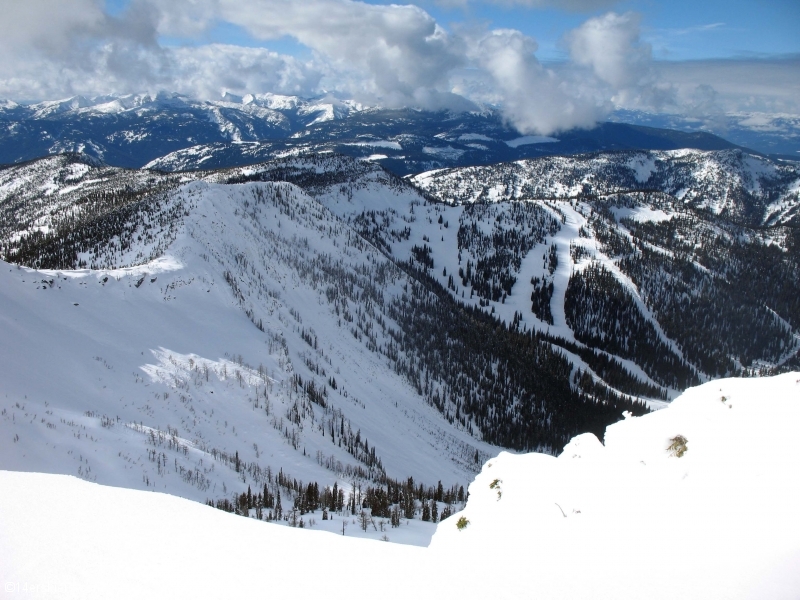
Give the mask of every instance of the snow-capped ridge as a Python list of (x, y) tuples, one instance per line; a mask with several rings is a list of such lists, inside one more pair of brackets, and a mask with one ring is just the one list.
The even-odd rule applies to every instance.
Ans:
[[(750, 215), (754, 210), (763, 210), (776, 194), (791, 194), (791, 184), (800, 177), (798, 165), (783, 164), (739, 150), (725, 150), (709, 151), (682, 149), (682, 150), (617, 152), (520, 160), (502, 167), (512, 173), (513, 185), (504, 182), (500, 188), (489, 173), (494, 167), (464, 167), (417, 174), (411, 179), (425, 189), (441, 194), (451, 202), (471, 202), (484, 197), (496, 200), (511, 198), (574, 198), (584, 193), (608, 194), (637, 190), (658, 190), (674, 196), (696, 208), (733, 216)], [(463, 178), (468, 173), (469, 179), (456, 184), (447, 180)]]

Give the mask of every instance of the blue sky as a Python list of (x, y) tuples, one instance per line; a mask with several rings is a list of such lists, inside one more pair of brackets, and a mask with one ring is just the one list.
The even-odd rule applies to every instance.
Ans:
[[(415, 2), (448, 30), (471, 25), (487, 25), (492, 28), (513, 28), (535, 38), (539, 45), (538, 58), (543, 61), (565, 60), (566, 53), (560, 42), (564, 32), (577, 27), (588, 18), (612, 10), (619, 12), (633, 11), (642, 15), (642, 39), (651, 44), (655, 60), (685, 60), (765, 57), (800, 54), (800, 0), (762, 0), (758, 2), (735, 0), (676, 0), (657, 2), (653, 0), (631, 0), (602, 3), (605, 8), (578, 12), (549, 8), (533, 8), (508, 3), (470, 2), (455, 6), (429, 0)], [(265, 47), (285, 54), (304, 56), (309, 50), (289, 36), (267, 41), (255, 39), (239, 26), (221, 20), (198, 37), (163, 37), (162, 42), (169, 45), (191, 45), (214, 42), (253, 47)], [(131, 0), (105, 0), (110, 14), (121, 14)], [(394, 4), (372, 0), (369, 4)]]
[(658, 2), (651, 0), (630, 0), (618, 2), (608, 2), (605, 9), (583, 12), (570, 12), (553, 8), (541, 9), (483, 3), (473, 3), (464, 10), (460, 8), (445, 9), (427, 1), (421, 5), (443, 23), (458, 22), (465, 18), (489, 21), (495, 27), (516, 28), (536, 38), (540, 45), (540, 58), (554, 60), (565, 59), (565, 52), (557, 46), (563, 33), (580, 25), (587, 17), (600, 15), (608, 10), (623, 12), (633, 11), (642, 15), (642, 38), (652, 44), (655, 58), (665, 60), (685, 60), (800, 53), (800, 3), (796, 0), (763, 0), (758, 2), (735, 0), (674, 0)]

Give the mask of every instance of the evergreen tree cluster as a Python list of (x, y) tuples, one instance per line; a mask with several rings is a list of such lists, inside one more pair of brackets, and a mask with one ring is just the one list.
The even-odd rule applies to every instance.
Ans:
[(422, 247), (415, 245), (412, 247), (411, 252), (414, 259), (421, 265), (426, 268), (430, 269), (434, 269), (434, 262), (432, 256), (432, 250), (426, 243)]
[(119, 266), (122, 254), (138, 253), (124, 258), (124, 264), (145, 262), (159, 255), (168, 243), (182, 214), (182, 208), (167, 200), (167, 194), (179, 184), (178, 176), (110, 168), (79, 154), (64, 154), (9, 167), (2, 175), (14, 177), (0, 198), (0, 255), (3, 259), (38, 268), (69, 269), (81, 267), (108, 268)]
[(313, 523), (312, 518), (305, 522), (303, 516), (322, 511), (322, 520), (328, 520), (335, 515), (346, 518), (359, 515), (362, 527), (365, 531), (371, 523), (374, 527), (374, 518), (388, 519), (391, 527), (400, 527), (402, 519), (410, 520), (417, 519), (435, 523), (462, 509), (467, 499), (463, 485), (455, 484), (445, 489), (440, 480), (436, 486), (417, 485), (412, 476), (403, 481), (385, 478), (383, 485), (367, 485), (354, 480), (347, 492), (335, 482), (332, 486), (321, 487), (318, 482), (304, 483), (285, 475), (282, 469), (274, 477), (270, 471), (267, 481), (254, 494), (249, 484), (246, 491), (233, 495), (229, 498), (207, 499), (207, 505), (227, 512), (267, 521), (283, 521), (294, 527), (306, 527)]
[[(620, 266), (636, 283), (645, 301), (669, 336), (676, 341), (686, 358), (706, 373), (715, 376), (734, 375), (761, 362), (780, 363), (794, 353), (796, 346), (794, 334), (800, 327), (800, 263), (796, 254), (784, 251), (775, 245), (761, 241), (759, 231), (728, 225), (728, 233), (719, 222), (709, 227), (697, 218), (689, 216), (656, 223), (626, 222), (637, 245), (636, 255), (620, 260)], [(669, 257), (650, 248), (655, 238), (673, 254)], [(771, 234), (781, 234), (781, 228), (772, 228)]]
[(355, 191), (364, 189), (372, 185), (379, 184), (395, 191), (415, 190), (414, 186), (404, 178), (395, 175), (368, 161), (353, 160), (336, 154), (316, 154), (310, 153), (298, 158), (293, 157), (274, 160), (258, 165), (258, 169), (248, 169), (243, 172), (241, 168), (224, 169), (209, 174), (206, 178), (212, 181), (233, 184), (255, 181), (268, 182), (284, 182), (291, 183), (303, 189), (312, 196), (317, 196), (333, 190), (352, 200)]
[(603, 395), (602, 399), (573, 390), (570, 380), (572, 372), (570, 362), (537, 332), (519, 332), (481, 310), (458, 302), (433, 278), (410, 263), (401, 266), (413, 277), (407, 296), (389, 306), (388, 315), (398, 324), (401, 333), (394, 333), (394, 342), (395, 370), (406, 377), (418, 391), (450, 421), (494, 444), (521, 450), (559, 451), (568, 440), (581, 431), (591, 431), (602, 437), (605, 427), (616, 420), (622, 411), (629, 410), (637, 414), (645, 412), (644, 406), (613, 393)]
[(37, 228), (0, 244), (0, 258), (39, 269), (116, 268), (121, 256), (136, 247), (140, 253), (132, 262), (143, 263), (160, 256), (172, 240), (185, 210), (181, 202), (170, 201), (168, 192), (157, 190), (108, 190), (96, 191), (78, 199), (73, 210), (68, 213), (56, 214), (51, 217), (51, 229), (45, 232)]
[(578, 340), (593, 348), (601, 349), (618, 356), (634, 360), (655, 380), (668, 387), (682, 389), (699, 383), (697, 375), (659, 336), (652, 323), (643, 316), (630, 293), (617, 280), (614, 275), (596, 261), (583, 270), (573, 273), (566, 290), (565, 309), (567, 322)]
[[(642, 380), (633, 374), (617, 359), (603, 351), (569, 342), (561, 338), (552, 338), (553, 343), (577, 355), (609, 386), (626, 394), (638, 397), (668, 399), (666, 392), (662, 387)], [(605, 386), (590, 378), (583, 377), (587, 372), (579, 369), (575, 372), (572, 383), (585, 392), (598, 397), (605, 393)]]
[(548, 235), (553, 236), (559, 229), (559, 223), (549, 212), (536, 204), (523, 202), (494, 203), (490, 204), (481, 202), (465, 206), (459, 222), (458, 239), (459, 256), (466, 252), (473, 258), (466, 261), (466, 268), (459, 268), (459, 277), (463, 288), (470, 287), (479, 297), (493, 301), (504, 301), (511, 293), (523, 260), (536, 244), (543, 244)]
[(531, 282), (533, 289), (531, 294), (532, 312), (542, 321), (552, 325), (554, 321), (551, 310), (551, 300), (553, 295), (554, 287), (552, 280), (548, 281), (546, 278), (532, 277)]

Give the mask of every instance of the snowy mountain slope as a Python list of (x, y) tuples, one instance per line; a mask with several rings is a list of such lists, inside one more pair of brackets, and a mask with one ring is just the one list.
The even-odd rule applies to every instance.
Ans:
[[(460, 488), (485, 458), (503, 447), (557, 450), (575, 433), (588, 429), (599, 433), (624, 410), (643, 411), (642, 406), (606, 390), (602, 401), (570, 384), (571, 362), (534, 335), (497, 327), (497, 322), (453, 304), (367, 242), (353, 227), (298, 186), (279, 179), (298, 181), (328, 204), (352, 205), (354, 191), (370, 194), (376, 205), (427, 202), (407, 183), (371, 165), (345, 159), (308, 158), (220, 172), (200, 173), (197, 181), (149, 172), (109, 172), (106, 167), (45, 158), (10, 198), (27, 210), (4, 212), (5, 248), (39, 266), (38, 271), (2, 262), (2, 337), (6, 340), (1, 367), (3, 468), (75, 474), (88, 480), (134, 488), (164, 491), (243, 512), (241, 494), (256, 489), (271, 517), (279, 517), (276, 499), (283, 493), (283, 517), (295, 519), (328, 500), (340, 510), (346, 496), (333, 500), (331, 489), (348, 490), (347, 501), (370, 506), (374, 515), (389, 519), (386, 498), (405, 498), (404, 518), (424, 517), (429, 502), (456, 504)], [(64, 170), (80, 172), (80, 188), (64, 193), (42, 191)], [(426, 539), (423, 530), (391, 535), (397, 541)], [(151, 178), (152, 187), (133, 188), (140, 175)], [(31, 232), (31, 221), (49, 230)]]
[[(739, 153), (678, 151), (661, 153), (614, 153), (574, 157), (545, 158), (493, 166), (435, 171), (411, 178), (422, 190), (455, 206), (466, 205), (473, 212), (501, 211), (506, 202), (528, 204), (553, 212), (561, 221), (559, 232), (538, 247), (545, 268), (551, 251), (549, 273), (520, 261), (512, 271), (518, 282), (532, 281), (532, 308), (523, 309), (527, 294), (505, 289), (505, 318), (510, 319), (512, 311), (533, 312), (567, 340), (572, 338), (640, 364), (654, 380), (672, 387), (684, 387), (694, 376), (681, 365), (686, 361), (702, 374), (717, 376), (744, 368), (758, 369), (782, 364), (797, 354), (800, 319), (796, 216), (796, 168)], [(787, 199), (780, 219), (767, 207), (771, 197)], [(496, 253), (508, 251), (506, 242), (496, 234), (486, 242)], [(662, 357), (648, 369), (642, 362)], [(661, 358), (671, 356), (667, 372)], [(526, 254), (517, 247), (517, 262)], [(670, 382), (668, 372), (680, 379)], [(705, 328), (692, 326), (703, 321)]]
[[(434, 200), (442, 198), (446, 204), (427, 204), (375, 166), (351, 164), (334, 157), (315, 159), (329, 171), (324, 177), (288, 160), (252, 169), (243, 177), (258, 179), (287, 178), (304, 187), (339, 216), (353, 222), (360, 233), (396, 259), (421, 268), (460, 303), (485, 309), (520, 331), (535, 330), (555, 338), (577, 368), (592, 375), (584, 384), (600, 381), (628, 394), (662, 399), (704, 377), (781, 365), (799, 351), (798, 262), (792, 250), (795, 230), (785, 226), (767, 228), (742, 226), (731, 214), (720, 214), (645, 187), (657, 177), (703, 190), (709, 200), (722, 191), (687, 170), (686, 152), (676, 153), (681, 163), (671, 171), (651, 155), (639, 153), (611, 153), (575, 159), (559, 158), (434, 172), (411, 178)], [(797, 175), (768, 162), (759, 169), (780, 175), (759, 180), (763, 191)], [(678, 313), (706, 320), (716, 334), (711, 340)], [(558, 198), (556, 194), (581, 193), (592, 184), (615, 193)], [(697, 160), (716, 164), (715, 153), (704, 153)], [(388, 184), (395, 190), (391, 195), (375, 192)], [(492, 203), (460, 201), (464, 198), (488, 198)], [(717, 163), (736, 162), (723, 154)], [(741, 179), (758, 181), (750, 171)]]
[(166, 171), (176, 171), (228, 167), (306, 153), (336, 153), (374, 162), (399, 175), (413, 174), (438, 168), (487, 164), (557, 154), (571, 154), (604, 150), (698, 148), (710, 151), (736, 147), (720, 138), (704, 134), (686, 134), (664, 130), (632, 127), (624, 124), (604, 123), (591, 130), (574, 130), (560, 133), (558, 139), (539, 136), (523, 136), (509, 127), (496, 111), (489, 110), (479, 113), (455, 113), (371, 108), (351, 113), (341, 119), (329, 119), (312, 124), (284, 139), (273, 139), (250, 143), (225, 142), (200, 144), (173, 151), (147, 163), (146, 167)]
[(784, 113), (746, 112), (729, 113), (724, 115), (715, 115), (712, 122), (701, 123), (695, 118), (672, 114), (659, 114), (630, 110), (617, 110), (610, 117), (611, 121), (689, 132), (694, 132), (700, 130), (713, 133), (718, 132), (733, 143), (743, 147), (755, 149), (772, 157), (797, 160), (797, 153), (800, 149), (800, 118), (795, 114)]
[[(623, 393), (653, 399), (666, 398), (701, 378), (752, 369), (770, 369), (792, 360), (798, 349), (797, 262), (793, 254), (795, 230), (787, 226), (746, 227), (728, 213), (721, 214), (646, 187), (656, 180), (711, 199), (723, 193), (724, 176), (712, 181), (693, 177), (700, 165), (750, 164), (740, 156), (685, 152), (661, 153), (613, 153), (574, 158), (546, 158), (536, 161), (424, 174), (414, 178), (430, 200), (443, 199), (445, 203), (431, 204), (409, 185), (375, 165), (333, 156), (288, 158), (255, 166), (182, 174), (177, 182), (198, 178), (213, 182), (292, 181), (311, 194), (392, 258), (424, 270), (424, 277), (431, 277), (459, 303), (494, 314), (516, 330), (558, 338), (557, 346), (579, 370), (576, 381), (589, 392), (597, 383)], [(63, 248), (74, 248), (86, 265), (111, 266), (118, 264), (116, 249), (100, 258), (98, 242), (76, 245), (73, 234), (50, 236), (44, 242), (21, 235), (31, 227), (8, 225), (5, 255), (32, 265), (65, 267), (74, 264)], [(743, 174), (738, 180), (756, 182), (764, 199), (797, 174), (787, 167), (754, 159), (760, 170)], [(154, 257), (164, 248), (153, 240), (150, 216), (146, 222), (111, 223), (120, 231), (117, 246), (124, 249), (143, 231)], [(717, 334), (710, 339), (679, 314), (704, 319)], [(56, 230), (50, 210), (39, 210), (26, 219)], [(176, 176), (152, 173), (149, 180), (168, 190), (176, 184)], [(39, 202), (36, 188), (22, 195), (31, 206)], [(460, 202), (464, 198), (493, 198), (493, 204)], [(753, 210), (748, 202), (737, 215)], [(571, 199), (562, 196), (583, 193)]]
[(323, 122), (329, 118), (343, 118), (360, 107), (351, 103), (341, 103), (335, 108), (329, 103), (270, 94), (240, 97), (226, 94), (218, 101), (201, 101), (177, 94), (161, 93), (157, 95), (139, 94), (121, 96), (77, 97), (28, 105), (0, 106), (0, 123), (7, 124), (0, 135), (0, 162), (11, 163), (51, 154), (67, 152), (85, 152), (116, 166), (137, 167), (170, 152), (199, 144), (264, 140), (287, 137), (306, 126)]
[[(632, 356), (615, 356), (592, 351), (597, 345), (585, 345), (576, 339), (566, 317), (564, 306), (567, 285), (573, 271), (570, 248), (575, 241), (588, 241), (579, 234), (584, 217), (565, 203), (542, 203), (510, 202), (449, 206), (445, 204), (420, 205), (419, 200), (399, 200), (390, 206), (370, 202), (370, 186), (362, 181), (348, 204), (320, 194), (319, 199), (343, 217), (352, 219), (359, 231), (395, 257), (422, 269), (459, 302), (495, 315), (515, 330), (536, 331), (550, 339), (561, 352), (567, 351), (575, 367), (593, 376), (584, 382), (588, 390), (597, 382), (638, 397), (666, 399), (669, 394), (662, 386), (675, 389), (685, 387), (692, 378), (691, 371), (676, 374), (685, 379), (666, 379), (644, 363), (629, 360)], [(668, 349), (660, 359), (661, 369), (672, 360), (681, 363)]]
[[(157, 598), (226, 597), (232, 592), (257, 595), (268, 585), (274, 593), (302, 588), (302, 594), (337, 598), (353, 597), (353, 585), (340, 585), (341, 573), (356, 564), (360, 566), (359, 584), (390, 598), (408, 596), (407, 586), (386, 585), (387, 569), (413, 574), (414, 584), (435, 598), (652, 599), (794, 599), (800, 586), (796, 565), (800, 557), (800, 519), (792, 507), (800, 503), (800, 485), (790, 474), (800, 458), (793, 430), (800, 416), (798, 372), (772, 378), (719, 380), (689, 390), (664, 411), (615, 423), (607, 430), (605, 447), (591, 435), (576, 436), (559, 457), (533, 454), (516, 456), (505, 453), (489, 460), (471, 485), (466, 509), (441, 522), (428, 548), (414, 548), (351, 539), (352, 521), (344, 536), (288, 529), (236, 517), (167, 495), (105, 487), (70, 477), (0, 471), (0, 572), (8, 593), (27, 598)], [(58, 497), (46, 510), (31, 511), (31, 499)], [(310, 549), (327, 558), (314, 563), (314, 577), (308, 578)], [(685, 452), (669, 451), (678, 435), (685, 439)]]
[[(395, 260), (400, 260), (421, 279), (432, 278), (440, 293), (450, 293), (455, 303), (471, 309), (484, 310), (501, 319), (515, 332), (533, 332), (561, 340), (553, 347), (588, 376), (580, 385), (586, 392), (593, 393), (598, 382), (603, 389), (614, 388), (614, 393), (654, 399), (667, 398), (669, 394), (640, 366), (630, 360), (598, 353), (576, 341), (562, 315), (558, 327), (544, 315), (531, 314), (529, 300), (510, 292), (524, 263), (526, 279), (558, 277), (563, 283), (555, 291), (563, 297), (570, 272), (568, 234), (579, 240), (578, 228), (566, 223), (558, 208), (521, 203), (501, 203), (490, 206), (479, 204), (462, 207), (427, 201), (405, 182), (372, 165), (344, 160), (336, 157), (316, 157), (311, 168), (308, 159), (288, 159), (250, 168), (220, 172), (216, 177), (222, 181), (226, 173), (242, 173), (229, 180), (290, 180), (302, 186), (341, 218), (353, 223), (357, 230)], [(561, 257), (560, 267), (547, 258), (541, 262), (534, 258), (533, 249), (539, 244), (548, 252), (558, 248), (552, 240), (558, 240), (567, 258)], [(692, 377), (688, 379), (667, 381), (672, 388), (685, 387)], [(558, 313), (557, 300), (546, 304)], [(457, 272), (461, 281), (460, 287), (453, 282)], [(448, 227), (451, 222), (458, 223), (458, 227)]]
[(88, 271), (31, 271), (4, 263), (2, 293), (3, 381), (2, 452), (4, 468), (78, 474), (88, 480), (141, 489), (155, 489), (202, 501), (259, 488), (280, 470), (293, 479), (345, 486), (354, 479), (375, 481), (412, 476), (421, 483), (464, 483), (475, 466), (475, 458), (497, 451), (447, 421), (373, 351), (359, 329), (381, 313), (348, 303), (345, 291), (334, 308), (325, 297), (340, 285), (357, 294), (368, 294), (375, 263), (387, 279), (380, 292), (388, 298), (400, 293), (405, 277), (327, 211), (292, 185), (262, 184), (223, 186), (198, 182), (179, 189), (164, 206), (164, 214), (175, 214), (170, 205), (178, 205), (182, 221), (170, 241), (164, 231), (166, 250), (160, 259), (136, 267)]
[[(660, 398), (668, 395), (640, 366), (628, 360), (601, 355), (574, 340), (568, 327), (553, 327), (551, 321), (532, 313), (525, 297), (510, 293), (518, 275), (516, 271), (524, 264), (527, 278), (552, 274), (551, 267), (566, 285), (570, 271), (564, 258), (561, 267), (534, 259), (532, 249), (538, 244), (554, 250), (545, 244), (547, 236), (563, 237), (571, 226), (559, 223), (564, 216), (554, 208), (522, 204), (470, 205), (464, 213), (463, 207), (427, 202), (407, 183), (374, 166), (333, 157), (316, 157), (312, 169), (307, 159), (277, 161), (254, 168), (222, 172), (217, 177), (223, 179), (222, 173), (241, 173), (229, 180), (290, 180), (302, 186), (343, 219), (353, 223), (357, 230), (391, 257), (402, 262), (424, 279), (432, 277), (441, 293), (449, 293), (457, 304), (492, 313), (519, 332), (538, 331), (537, 335), (558, 336), (561, 341), (553, 347), (568, 357), (576, 368), (592, 375), (580, 385), (592, 393), (596, 383), (637, 397)], [(490, 227), (480, 235), (477, 228), (488, 218), (488, 223), (498, 223), (496, 232)], [(457, 272), (461, 282), (460, 286), (453, 282)], [(503, 247), (509, 239), (513, 245), (511, 249)], [(561, 249), (569, 255), (567, 243)], [(449, 227), (450, 222), (459, 223), (458, 227)], [(574, 237), (579, 237), (575, 226)]]
[[(126, 237), (145, 235), (145, 239), (153, 239), (155, 232), (141, 231), (142, 221), (143, 198), (163, 198), (167, 191), (175, 188), (181, 181), (180, 176), (166, 176), (145, 171), (131, 171), (106, 166), (85, 155), (69, 154), (50, 157), (0, 170), (0, 196), (3, 200), (0, 215), (0, 235), (3, 256), (14, 250), (18, 255), (17, 260), (24, 263), (30, 247), (39, 245), (57, 230), (81, 222), (91, 227), (101, 214), (111, 209), (126, 213), (123, 218), (133, 224)], [(71, 256), (68, 263), (72, 265), (74, 248), (62, 239), (54, 252)], [(116, 228), (115, 234), (120, 235), (119, 224), (104, 223)], [(109, 262), (105, 267), (115, 266)]]
[[(609, 353), (646, 386), (630, 382), (612, 386), (635, 395), (663, 396), (657, 385), (679, 390), (696, 380), (693, 371), (715, 375), (782, 364), (796, 352), (797, 328), (795, 236), (793, 220), (796, 169), (740, 154), (683, 152), (660, 153), (613, 153), (571, 158), (545, 158), (533, 161), (428, 173), (413, 178), (431, 200), (441, 199), (448, 203), (428, 206), (426, 219), (417, 219), (413, 209), (422, 199), (408, 186), (376, 165), (330, 156), (290, 158), (254, 166), (174, 175), (119, 171), (115, 185), (98, 175), (85, 175), (88, 181), (119, 190), (151, 188), (170, 189), (180, 182), (200, 177), (209, 181), (288, 180), (301, 186), (395, 259), (405, 261), (421, 252), (442, 269), (426, 269), (457, 299), (495, 313), (507, 323), (518, 323), (523, 330), (535, 329)], [(15, 206), (39, 207), (23, 219), (8, 217), (4, 255), (37, 266), (70, 266), (57, 257), (76, 245), (70, 236), (42, 241), (24, 234), (36, 230), (54, 230), (65, 211), (54, 211), (40, 193), (58, 177), (52, 175), (37, 187), (16, 192)], [(711, 325), (723, 335), (710, 344), (676, 316), (682, 312), (710, 310), (715, 307)], [(755, 207), (776, 196), (784, 199), (781, 225), (760, 225), (773, 213), (758, 213)], [(143, 231), (152, 237), (148, 223), (115, 224), (123, 248)], [(77, 248), (87, 265), (114, 266), (115, 254), (100, 260), (92, 253), (96, 243)], [(584, 358), (575, 363), (609, 383), (606, 373), (615, 370)], [(85, 204), (82, 188), (66, 187), (68, 198), (94, 211), (100, 199)], [(707, 206), (726, 196), (739, 198), (733, 209), (716, 213)], [(460, 207), (464, 199), (516, 200), (487, 206), (479, 202)], [(605, 333), (624, 312), (622, 336)], [(120, 202), (138, 206), (139, 195), (126, 193)], [(694, 297), (695, 309), (676, 302), (680, 295)], [(609, 307), (602, 289), (612, 290), (616, 304)], [(723, 334), (736, 328), (751, 332), (740, 337)], [(656, 193), (650, 186), (658, 184), (669, 191)], [(744, 315), (736, 317), (741, 304), (747, 305)], [(13, 182), (16, 167), (5, 171)], [(163, 249), (156, 245), (148, 257)], [(768, 280), (758, 279), (758, 268)], [(591, 282), (582, 281), (585, 270)]]

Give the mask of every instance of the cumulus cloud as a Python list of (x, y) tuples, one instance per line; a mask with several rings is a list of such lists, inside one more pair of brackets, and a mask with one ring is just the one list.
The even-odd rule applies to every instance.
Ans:
[(55, 3), (44, 0), (26, 0), (26, 2), (3, 2), (4, 19), (0, 23), (0, 45), (5, 60), (0, 63), (0, 93), (24, 97), (40, 97), (55, 93), (67, 94), (84, 91), (103, 82), (98, 89), (147, 85), (160, 81), (169, 82), (166, 56), (158, 43), (153, 11), (147, 6), (132, 7), (122, 20), (104, 13), (104, 3), (99, 0), (61, 0)]
[(545, 134), (578, 126), (591, 126), (600, 114), (600, 108), (593, 101), (570, 89), (567, 81), (563, 80), (552, 71), (544, 68), (536, 58), (537, 43), (533, 39), (513, 30), (494, 30), (477, 41), (470, 50), (471, 57), (491, 78), (497, 93), (502, 99), (503, 110), (507, 119), (523, 133), (536, 133)]
[(578, 65), (589, 67), (599, 79), (616, 90), (635, 87), (647, 73), (651, 60), (651, 49), (649, 45), (640, 41), (640, 17), (632, 12), (621, 15), (612, 12), (599, 17), (591, 18), (565, 36), (571, 58)]
[(246, 5), (232, 0), (217, 0), (220, 18), (243, 27), (255, 38), (265, 40), (290, 36), (314, 51), (342, 81), (360, 80), (350, 91), (356, 95), (376, 97), (391, 105), (415, 104), (429, 97), (442, 98), (434, 92), (444, 93), (449, 91), (448, 77), (452, 70), (464, 64), (464, 53), (459, 40), (447, 34), (428, 13), (413, 5), (374, 5), (348, 0), (307, 0), (301, 3), (278, 0), (253, 0)]
[(215, 98), (223, 89), (238, 92), (258, 92), (267, 91), (280, 94), (306, 96), (316, 93), (323, 72), (312, 63), (281, 55), (263, 48), (249, 48), (231, 45), (211, 44), (206, 46), (178, 48), (169, 51), (174, 77), (172, 90), (203, 98)]
[(99, 0), (64, 0), (60, 2), (50, 2), (46, 0), (28, 0), (21, 2), (6, 0), (1, 3), (3, 17), (0, 21), (0, 48), (15, 55), (18, 50), (29, 50), (34, 48), (44, 53), (56, 53), (70, 50), (72, 45), (72, 36), (76, 33), (90, 34), (101, 30), (109, 19), (103, 10), (103, 3)]
[[(471, 106), (454, 92), (465, 89), (454, 81), (467, 67), (479, 70), (490, 85), (509, 122), (526, 133), (549, 133), (570, 127), (591, 125), (602, 112), (592, 98), (575, 92), (579, 89), (541, 65), (535, 56), (536, 42), (518, 31), (502, 30), (479, 34), (450, 34), (443, 30), (428, 13), (415, 6), (373, 5), (347, 0), (311, 0), (301, 4), (272, 0), (253, 0), (244, 7), (232, 0), (198, 0), (204, 3), (199, 13), (212, 20), (212, 1), (219, 18), (243, 26), (253, 37), (265, 40), (291, 36), (314, 51), (319, 63), (324, 65), (326, 74), (321, 80), (327, 89), (338, 89), (366, 102), (378, 101), (385, 105), (461, 109)], [(165, 11), (183, 13), (186, 7), (176, 0)], [(179, 23), (179, 17), (166, 15), (164, 23)], [(199, 27), (196, 22), (180, 27)]]
[[(104, 3), (98, 0), (64, 0), (54, 3), (43, 0), (31, 0), (25, 3), (13, 2), (7, 13), (13, 18), (0, 21), (0, 48), (7, 59), (0, 64), (0, 95), (20, 99), (48, 99), (76, 94), (122, 93), (165, 90), (181, 92), (200, 97), (217, 97), (222, 89), (267, 91), (308, 96), (317, 92), (322, 74), (312, 61), (303, 61), (261, 48), (250, 48), (216, 44), (176, 48), (160, 46), (158, 38), (168, 28), (200, 32), (211, 22), (179, 22), (150, 2), (136, 1), (119, 17), (111, 17), (103, 11)], [(192, 13), (210, 18), (215, 12), (210, 11)]]

